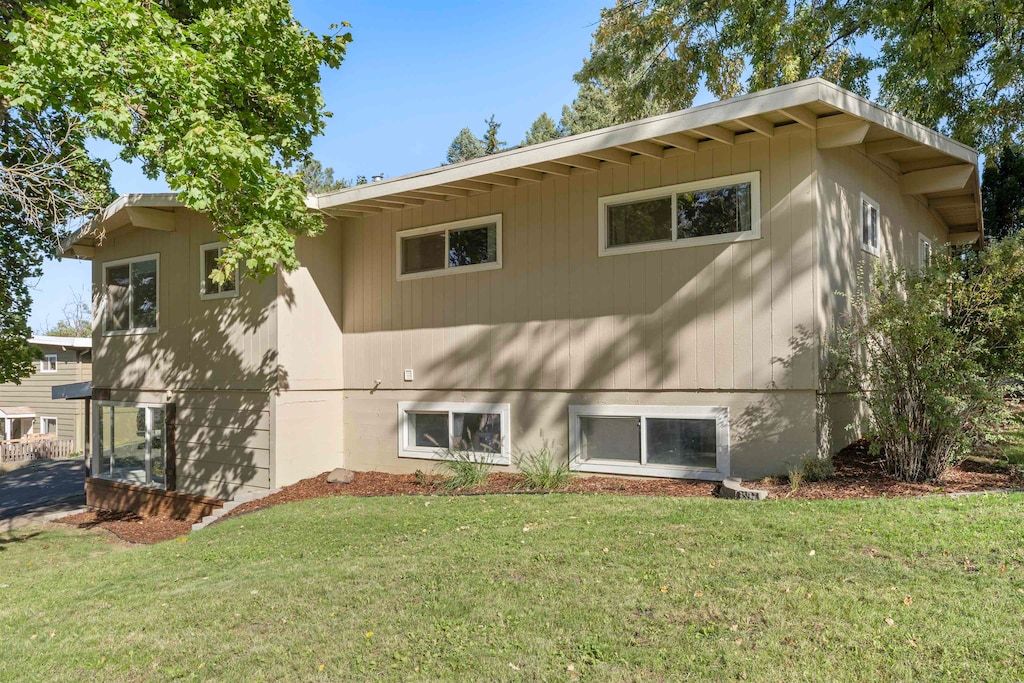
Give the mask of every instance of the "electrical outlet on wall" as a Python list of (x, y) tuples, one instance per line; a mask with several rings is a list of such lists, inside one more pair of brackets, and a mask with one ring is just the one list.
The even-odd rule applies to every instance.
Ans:
[(404, 369), (404, 380), (410, 382), (414, 380), (414, 373), (413, 369)]

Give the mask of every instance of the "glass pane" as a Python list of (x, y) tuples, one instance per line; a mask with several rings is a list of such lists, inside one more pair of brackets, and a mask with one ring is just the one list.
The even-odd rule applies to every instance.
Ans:
[(113, 464), (111, 478), (129, 483), (142, 485), (146, 484), (145, 461), (146, 438), (145, 433), (145, 409), (128, 406), (110, 406), (103, 409), (108, 422), (101, 427), (104, 468), (104, 473), (108, 472), (111, 460)]
[(742, 232), (751, 230), (751, 183), (740, 184), (677, 194), (677, 239)]
[(444, 232), (422, 236), (402, 238), (402, 273), (406, 274), (441, 269), (445, 268), (445, 237)]
[(150, 409), (152, 416), (151, 468), (151, 485), (161, 488), (165, 488), (166, 478), (166, 464), (164, 452), (164, 426), (165, 418), (164, 409), (159, 408)]
[(672, 240), (671, 196), (624, 204), (607, 206), (608, 237), (608, 247), (656, 241)]
[(448, 413), (418, 413), (408, 412), (408, 440), (409, 444), (416, 447), (423, 447), (445, 449), (449, 448)]
[(491, 453), (500, 453), (502, 449), (501, 418), (500, 414), (486, 413), (453, 413), (454, 448), (476, 452)]
[(470, 228), (451, 231), (449, 235), (449, 266), (453, 267), (486, 263), (493, 263), (497, 261), (497, 229), (495, 224), (489, 226)]
[(634, 463), (641, 463), (639, 417), (580, 417), (581, 437), (581, 459), (586, 460), (603, 460), (626, 461)]
[(154, 260), (131, 263), (131, 285), (132, 289), (131, 304), (131, 328), (136, 329), (156, 328), (157, 324), (157, 266)]
[(873, 206), (869, 207), (871, 231), (871, 244), (874, 248), (878, 246), (878, 210)]
[(130, 269), (129, 265), (111, 267), (106, 269), (106, 281), (108, 301), (107, 319), (106, 324), (108, 330), (124, 330), (129, 328), (129, 303)]
[(43, 418), (43, 433), (48, 434), (57, 435), (57, 419), (49, 419)]
[(715, 469), (717, 465), (717, 422), (712, 419), (675, 419), (647, 418), (647, 464), (661, 464)]

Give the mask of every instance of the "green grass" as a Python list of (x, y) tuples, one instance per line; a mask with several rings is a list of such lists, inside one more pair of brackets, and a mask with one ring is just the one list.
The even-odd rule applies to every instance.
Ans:
[(1020, 680), (1024, 675), (1024, 495), (831, 502), (735, 501), (552, 494), (466, 497), (336, 498), (290, 504), (229, 520), (179, 541), (125, 550), (104, 536), (68, 530), (16, 532), (0, 538), (0, 680), (573, 680)]

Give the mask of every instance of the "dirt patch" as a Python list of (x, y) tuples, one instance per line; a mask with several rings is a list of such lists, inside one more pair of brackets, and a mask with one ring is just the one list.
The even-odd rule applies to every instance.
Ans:
[(119, 512), (99, 510), (92, 510), (56, 519), (54, 522), (74, 526), (81, 529), (92, 529), (98, 527), (106, 530), (128, 543), (150, 544), (168, 540), (188, 533), (191, 528), (191, 522), (160, 517), (144, 517), (132, 512)]

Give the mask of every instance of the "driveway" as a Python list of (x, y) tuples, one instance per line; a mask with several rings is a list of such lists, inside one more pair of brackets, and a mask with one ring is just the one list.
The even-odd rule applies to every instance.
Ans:
[(12, 527), (16, 522), (39, 517), (47, 513), (75, 509), (85, 504), (84, 481), (84, 467), (82, 458), (64, 460), (44, 461), (23, 467), (0, 477), (0, 527)]

